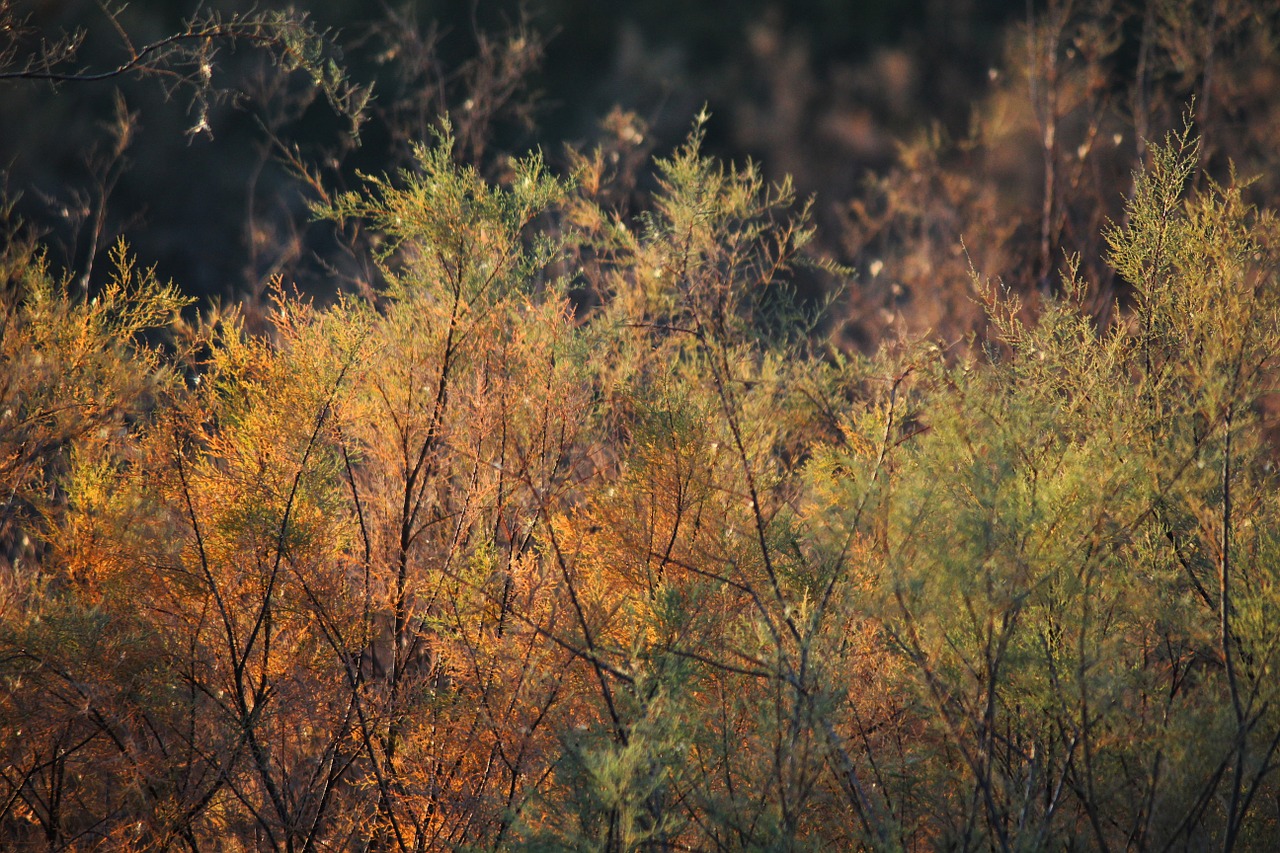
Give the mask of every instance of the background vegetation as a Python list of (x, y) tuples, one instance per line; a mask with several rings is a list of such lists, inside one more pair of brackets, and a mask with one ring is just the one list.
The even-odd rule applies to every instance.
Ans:
[[(124, 57), (100, 64), (89, 37), (39, 42), (41, 20), (0, 5), (13, 39), (0, 52), (5, 98), (48, 99), (25, 126), (34, 141), (70, 97), (128, 81), (172, 98), (140, 114), (184, 117), (174, 152), (232, 147), (238, 121), (254, 152), (228, 180), (247, 189), (198, 240), (238, 265), (216, 288), (172, 286), (136, 245), (120, 206), (138, 108), (122, 93), (79, 182), (11, 168), (0, 298), (0, 840), (27, 849), (1268, 849), (1279, 828), (1280, 497), (1276, 445), (1280, 238), (1275, 212), (1277, 13), (1266, 3), (1127, 4), (1054, 4), (1007, 28), (960, 134), (948, 114), (923, 132), (906, 129), (856, 194), (812, 201), (801, 188), (839, 171), (810, 129), (853, 119), (858, 100), (841, 92), (835, 7), (804, 17), (765, 9), (715, 32), (693, 7), (674, 11), (692, 53), (638, 54), (735, 91), (746, 68), (769, 88), (665, 141), (662, 123), (610, 103), (591, 142), (512, 156), (534, 137), (529, 83), (547, 46), (532, 19), (474, 19), (462, 54), (393, 11), (349, 44), (299, 13), (212, 11), (156, 31), (120, 12), (108, 40)], [(855, 66), (881, 82), (921, 61), (891, 49)], [(714, 153), (750, 139), (799, 177)], [(919, 120), (923, 95), (909, 86), (898, 120)], [(625, 39), (655, 39), (641, 11)], [(173, 181), (147, 198), (173, 204)]]

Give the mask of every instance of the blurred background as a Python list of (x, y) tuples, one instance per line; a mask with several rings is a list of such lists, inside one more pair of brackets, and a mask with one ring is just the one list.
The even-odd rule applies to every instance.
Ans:
[[(1203, 139), (1201, 180), (1259, 176), (1252, 198), (1274, 205), (1280, 132), (1279, 5), (1267, 0), (899, 0), (659, 0), (620, 2), (565, 0), (381, 3), (331, 0), (293, 5), (150, 0), (116, 8), (93, 0), (0, 0), (0, 162), (10, 213), (88, 291), (106, 274), (99, 259), (118, 236), (126, 237), (139, 259), (205, 302), (257, 304), (276, 276), (319, 298), (372, 286), (355, 237), (310, 219), (308, 201), (412, 164), (411, 149), (448, 113), (458, 134), (458, 157), (500, 182), (509, 156), (540, 147), (554, 168), (565, 169), (568, 149), (603, 148), (617, 176), (606, 202), (624, 216), (643, 210), (653, 185), (649, 164), (681, 142), (704, 104), (710, 112), (706, 153), (734, 161), (754, 158), (772, 180), (792, 175), (801, 196), (815, 195), (816, 256), (849, 267), (846, 282), (816, 275), (798, 283), (806, 298), (840, 289), (830, 328), (840, 346), (871, 349), (889, 335), (929, 332), (957, 341), (982, 325), (970, 272), (999, 279), (1023, 296), (1028, 309), (1058, 288), (1065, 260), (1077, 252), (1095, 312), (1103, 322), (1128, 291), (1105, 265), (1104, 227), (1121, 219), (1132, 172), (1145, 161), (1146, 144), (1191, 117)], [(249, 24), (283, 11), (324, 37), (315, 57), (339, 70), (348, 92), (372, 92), (356, 125), (351, 99), (333, 98), (264, 30)], [(154, 42), (204, 29), (220, 36), (181, 40), (104, 79), (49, 82), (31, 69), (85, 76), (117, 68)]]

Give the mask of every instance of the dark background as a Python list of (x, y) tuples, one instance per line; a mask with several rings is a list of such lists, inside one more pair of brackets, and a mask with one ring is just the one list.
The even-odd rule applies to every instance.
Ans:
[[(0, 82), (0, 164), (7, 168), (7, 190), (23, 217), (44, 235), (56, 262), (76, 271), (84, 268), (92, 245), (123, 233), (141, 259), (194, 295), (234, 300), (261, 286), (264, 275), (282, 269), (313, 291), (326, 289), (321, 272), (301, 257), (281, 266), (262, 248), (254, 249), (247, 220), (280, 230), (282, 221), (301, 223), (304, 256), (324, 251), (326, 236), (306, 222), (305, 193), (288, 171), (273, 161), (261, 121), (314, 162), (339, 166), (326, 176), (335, 184), (350, 183), (356, 170), (381, 174), (404, 160), (394, 137), (416, 130), (394, 106), (413, 95), (385, 55), (385, 24), (432, 39), (435, 74), (444, 79), (477, 55), (479, 37), (499, 39), (523, 26), (545, 51), (514, 100), (519, 105), (489, 123), (490, 144), (480, 159), (497, 164), (505, 153), (540, 147), (554, 163), (566, 142), (589, 145), (600, 137), (600, 122), (617, 105), (647, 122), (645, 149), (663, 155), (682, 140), (702, 105), (709, 106), (708, 150), (729, 159), (756, 158), (771, 177), (794, 176), (800, 193), (820, 193), (819, 218), (856, 189), (868, 170), (884, 168), (893, 158), (895, 139), (933, 120), (962, 131), (973, 96), (983, 86), (1006, 24), (1026, 14), (1026, 5), (995, 0), (910, 0), (879, 2), (730, 0), (625, 2), (553, 0), (520, 4), (482, 1), (399, 5), (336, 1), (303, 5), (317, 26), (329, 29), (352, 81), (373, 84), (375, 101), (357, 150), (343, 147), (341, 122), (320, 98), (296, 116), (279, 117), (254, 82), (268, 76), (266, 56), (244, 45), (221, 45), (214, 59), (216, 84), (231, 94), (209, 110), (210, 134), (186, 135), (197, 118), (189, 94), (161, 77), (133, 74), (101, 82), (60, 84), (15, 80)], [(95, 71), (112, 67), (125, 57), (120, 35), (97, 3), (87, 0), (17, 4), (17, 12), (41, 35), (83, 29), (86, 39), (71, 68)], [(117, 21), (136, 46), (179, 32), (200, 9), (214, 9), (226, 16), (276, 4), (153, 2), (130, 3)], [(137, 123), (119, 160), (112, 157), (116, 91)], [(465, 80), (451, 80), (433, 105), (459, 110), (469, 97)], [(89, 232), (94, 209), (106, 197), (107, 218), (96, 242)]]
[[(450, 115), (457, 137), (456, 158), (501, 182), (511, 155), (541, 149), (554, 171), (567, 172), (571, 150), (604, 149), (618, 178), (603, 202), (625, 217), (644, 210), (655, 184), (651, 162), (681, 144), (704, 105), (710, 112), (704, 151), (734, 163), (753, 158), (772, 181), (791, 175), (800, 198), (814, 196), (815, 258), (846, 266), (846, 276), (798, 275), (801, 297), (835, 296), (828, 328), (839, 345), (870, 350), (891, 336), (929, 334), (955, 344), (981, 334), (986, 324), (973, 275), (1001, 280), (1032, 315), (1043, 296), (1060, 291), (1067, 259), (1078, 257), (1089, 309), (1104, 325), (1129, 303), (1133, 290), (1107, 263), (1106, 229), (1123, 222), (1135, 175), (1149, 163), (1149, 145), (1191, 117), (1200, 146), (1193, 187), (1244, 178), (1250, 202), (1272, 208), (1280, 190), (1280, 8), (1273, 0), (903, 0), (892, 2), (741, 0), (382, 2), (333, 1), (294, 8), (329, 35), (325, 52), (356, 86), (373, 86), (359, 137), (305, 74), (273, 65), (273, 51), (243, 40), (210, 42), (211, 54), (169, 56), (167, 65), (91, 83), (0, 79), (0, 168), (11, 209), (79, 288), (90, 291), (109, 273), (102, 255), (122, 235), (140, 260), (205, 304), (238, 304), (257, 317), (274, 280), (326, 300), (342, 290), (371, 294), (377, 279), (359, 235), (314, 219), (308, 206), (326, 193), (361, 187), (362, 177), (413, 167), (412, 149)], [(0, 72), (11, 71), (61, 33), (83, 31), (84, 43), (62, 70), (98, 71), (115, 67), (135, 48), (186, 29), (195, 16), (263, 15), (284, 6), (241, 2), (134, 2), (111, 17), (93, 0), (18, 1), (0, 11), (23, 26), (0, 31)], [(203, 59), (212, 71), (207, 88), (194, 86)]]

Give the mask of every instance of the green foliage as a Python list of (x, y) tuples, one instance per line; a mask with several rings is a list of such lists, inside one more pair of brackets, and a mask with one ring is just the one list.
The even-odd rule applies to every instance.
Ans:
[(0, 517), (0, 543), (12, 563), (28, 562), (43, 546), (46, 524), (55, 523), (68, 499), (60, 484), (77, 453), (90, 465), (111, 467), (127, 454), (128, 437), (140, 419), (174, 389), (179, 374), (158, 349), (145, 343), (144, 335), (173, 322), (179, 309), (190, 303), (171, 285), (160, 285), (152, 272), (137, 269), (121, 242), (113, 252), (114, 275), (100, 293), (87, 300), (68, 297), (68, 281), (57, 282), (41, 254), (14, 244), (5, 260), (0, 305), (0, 464), (5, 502)]
[(339, 220), (350, 218), (367, 219), (386, 239), (376, 257), (385, 264), (395, 258), (395, 269), (388, 267), (391, 299), (404, 299), (418, 292), (440, 299), (455, 298), (470, 311), (503, 299), (514, 286), (528, 286), (536, 280), (535, 272), (551, 261), (556, 248), (544, 239), (538, 241), (532, 252), (524, 252), (518, 241), (526, 226), (564, 193), (560, 183), (546, 173), (541, 156), (534, 155), (511, 162), (512, 176), (508, 188), (490, 187), (473, 167), (456, 165), (453, 155), (454, 141), (451, 125), (445, 120), (434, 144), (415, 147), (415, 168), (400, 172), (398, 186), (382, 178), (369, 178), (369, 191), (343, 194), (332, 205), (315, 208), (318, 215)]
[[(994, 303), (992, 320), (1007, 350), (985, 367), (917, 366), (915, 387), (926, 428), (895, 453), (895, 483), (886, 495), (882, 582), (887, 634), (911, 664), (908, 681), (931, 708), (927, 735), (901, 761), (953, 797), (967, 791), (968, 807), (951, 800), (945, 835), (956, 840), (979, 837), (999, 847), (1040, 846), (1064, 832), (1085, 831), (1094, 846), (1237, 843), (1244, 826), (1269, 819), (1249, 813), (1275, 755), (1278, 729), (1257, 665), (1269, 660), (1277, 635), (1248, 614), (1275, 587), (1253, 531), (1274, 487), (1273, 450), (1263, 442), (1258, 415), (1273, 384), (1280, 338), (1272, 215), (1250, 210), (1234, 186), (1183, 195), (1196, 155), (1188, 132), (1153, 150), (1153, 167), (1139, 178), (1125, 227), (1109, 232), (1113, 262), (1140, 294), (1131, 323), (1099, 333), (1076, 304), (1050, 303), (1034, 327), (1017, 320), (1018, 306)], [(931, 765), (933, 739), (961, 760)]]
[[(753, 167), (726, 168), (701, 154), (701, 125), (668, 161), (652, 211), (638, 227), (593, 205), (588, 169), (563, 182), (530, 156), (497, 185), (457, 162), (448, 127), (408, 170), (339, 197), (317, 213), (372, 228), (385, 289), (374, 299), (319, 308), (278, 291), (269, 334), (255, 334), (235, 311), (172, 327), (166, 350), (146, 344), (184, 303), (117, 252), (117, 281), (87, 302), (57, 288), (38, 256), (11, 255), (4, 338), (5, 604), (0, 649), (0, 832), (22, 844), (159, 848), (230, 843), (279, 849), (808, 849), (1265, 847), (1273, 834), (1280, 728), (1274, 674), (1279, 638), (1276, 448), (1267, 431), (1280, 351), (1280, 258), (1274, 214), (1249, 207), (1238, 183), (1189, 188), (1198, 152), (1189, 129), (1153, 149), (1122, 224), (1107, 229), (1108, 261), (1135, 289), (1133, 310), (1101, 327), (1086, 305), (1093, 292), (1073, 261), (1033, 322), (1010, 293), (974, 276), (991, 331), (959, 356), (925, 339), (865, 357), (823, 352), (801, 334), (765, 335), (812, 226), (786, 186), (768, 188)], [(602, 304), (576, 312), (565, 296), (589, 273)]]

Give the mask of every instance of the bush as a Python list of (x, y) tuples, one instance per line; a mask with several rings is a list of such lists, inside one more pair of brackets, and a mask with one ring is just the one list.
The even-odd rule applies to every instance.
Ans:
[[(1152, 146), (1123, 212), (1028, 310), (1014, 289), (969, 273), (985, 332), (957, 348), (906, 336), (864, 356), (827, 345), (791, 292), (815, 232), (791, 188), (703, 154), (703, 117), (672, 156), (657, 161), (653, 205), (635, 218), (617, 214), (603, 152), (575, 155), (571, 172), (557, 177), (537, 154), (513, 160), (496, 180), (465, 164), (448, 121), (404, 170), (317, 202), (313, 213), (367, 238), (377, 290), (320, 307), (276, 284), (265, 324), (229, 308), (195, 314), (118, 244), (110, 285), (89, 295), (53, 270), (36, 244), (13, 238), (3, 254), (0, 315), (0, 837), (12, 846), (58, 849), (865, 849), (1097, 847), (1266, 849), (1277, 831), (1280, 503), (1273, 424), (1280, 343), (1280, 228), (1232, 171), (1215, 184), (1191, 125)], [(1094, 270), (1106, 264), (1133, 292), (1100, 320)]]

